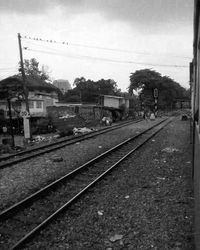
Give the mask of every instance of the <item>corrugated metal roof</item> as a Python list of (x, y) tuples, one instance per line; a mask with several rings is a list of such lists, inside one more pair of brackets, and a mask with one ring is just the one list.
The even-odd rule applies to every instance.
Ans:
[[(43, 90), (51, 92), (56, 91), (56, 92), (60, 91), (59, 89), (52, 84), (44, 81), (38, 78), (29, 76), (26, 76), (27, 82), (26, 80), (27, 88), (30, 90)], [(13, 90), (17, 88), (18, 90), (21, 86), (22, 89), (23, 85), (22, 78), (19, 76), (12, 76), (7, 78), (6, 78), (1, 81), (0, 82), (0, 90), (3, 89), (8, 88), (8, 87), (13, 89)]]
[(120, 99), (124, 99), (124, 97), (117, 96), (107, 95), (100, 95), (102, 96), (111, 98)]

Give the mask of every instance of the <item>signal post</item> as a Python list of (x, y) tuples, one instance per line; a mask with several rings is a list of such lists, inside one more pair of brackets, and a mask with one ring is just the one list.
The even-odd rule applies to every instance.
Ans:
[(156, 87), (154, 90), (154, 100), (155, 104), (154, 102), (155, 117), (157, 117), (158, 109), (157, 105), (158, 99), (158, 90)]

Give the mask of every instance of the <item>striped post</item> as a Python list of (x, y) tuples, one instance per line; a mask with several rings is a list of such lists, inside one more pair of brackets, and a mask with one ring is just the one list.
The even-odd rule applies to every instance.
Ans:
[(157, 117), (158, 107), (157, 108), (158, 96), (158, 90), (156, 87), (154, 90), (154, 101), (155, 101), (154, 105), (155, 117)]

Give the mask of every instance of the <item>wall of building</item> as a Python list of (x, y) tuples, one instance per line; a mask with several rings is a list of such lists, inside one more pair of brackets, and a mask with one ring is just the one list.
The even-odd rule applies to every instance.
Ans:
[(96, 125), (100, 122), (101, 116), (101, 110), (99, 107), (91, 106), (79, 106), (75, 105), (75, 106), (70, 105), (68, 106), (63, 106), (55, 107), (57, 106), (47, 107), (47, 110), (48, 116), (54, 126), (60, 131), (64, 131), (71, 130), (75, 127), (91, 127)]
[[(8, 118), (9, 116), (9, 110), (7, 100), (4, 100), (0, 101), (0, 109), (3, 110), (4, 116), (4, 118)], [(17, 117), (17, 113), (15, 111), (12, 107), (11, 105), (11, 114), (13, 118)], [(19, 111), (21, 108), (20, 106)]]
[[(40, 92), (36, 90), (37, 91), (30, 91), (29, 94), (28, 98), (29, 100), (29, 107), (31, 116), (37, 116), (42, 117), (47, 116), (47, 112), (46, 109), (48, 106), (52, 106), (58, 101), (58, 97), (56, 93), (54, 92), (49, 93), (44, 91), (40, 91)], [(25, 103), (23, 103), (23, 109), (25, 109)]]
[(104, 96), (104, 101), (103, 105), (107, 107), (119, 108), (120, 104), (120, 99), (118, 98), (112, 97)]
[(104, 105), (102, 106), (108, 107), (119, 108), (123, 105), (125, 105), (125, 106), (128, 110), (129, 106), (129, 99), (125, 99), (124, 97), (110, 96), (105, 96), (107, 95), (103, 96), (102, 95), (103, 101), (104, 102), (100, 102)]
[(48, 116), (52, 117), (52, 119), (65, 119), (77, 117), (84, 120), (86, 123), (95, 120), (100, 120), (101, 117), (100, 112), (101, 114), (101, 110), (99, 107), (91, 106), (74, 106), (70, 105), (68, 106), (61, 106), (57, 107), (55, 106), (51, 106), (47, 107), (47, 110)]
[(175, 104), (175, 108), (179, 109), (183, 109), (186, 108), (187, 109), (191, 108), (190, 101), (177, 101)]
[[(33, 116), (39, 116), (43, 117), (47, 115), (46, 107), (51, 106), (55, 105), (56, 102), (58, 102), (58, 95), (54, 92), (49, 93), (44, 91), (42, 92), (38, 92), (37, 90), (35, 91), (29, 91), (29, 95), (28, 98), (29, 102), (29, 106), (30, 114)], [(3, 100), (1, 101), (0, 102), (0, 109), (4, 110), (4, 114), (5, 118), (8, 118), (9, 116), (8, 111), (8, 105), (7, 100)], [(17, 108), (17, 109), (20, 113), (21, 110), (26, 110), (26, 105), (24, 101), (20, 103), (18, 104), (20, 104)], [(11, 109), (12, 117), (15, 118), (17, 117), (17, 113), (15, 111), (12, 107), (12, 105), (11, 104)], [(10, 103), (14, 103), (15, 100), (14, 100)]]

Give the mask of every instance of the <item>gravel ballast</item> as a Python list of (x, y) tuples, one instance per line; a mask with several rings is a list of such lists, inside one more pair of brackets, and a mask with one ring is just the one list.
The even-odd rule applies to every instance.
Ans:
[(176, 120), (169, 125), (144, 146), (136, 153), (129, 158), (88, 193), (67, 212), (62, 214), (57, 221), (53, 223), (36, 238), (33, 243), (29, 244), (26, 249), (54, 249), (89, 250), (140, 249), (145, 250), (149, 249), (160, 250), (170, 249), (171, 250), (190, 250), (194, 249), (193, 215), (193, 194), (191, 172), (191, 147), (190, 140), (189, 121), (184, 121)]
[(88, 140), (82, 141), (73, 145), (71, 145), (49, 153), (15, 165), (4, 169), (0, 169), (0, 211), (17, 201), (24, 198), (28, 195), (42, 187), (48, 183), (66, 174), (75, 168), (115, 145), (136, 134), (140, 131), (158, 122), (160, 119), (156, 121), (148, 122), (144, 121), (127, 126), (102, 135), (97, 136)]

